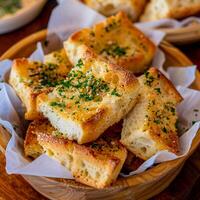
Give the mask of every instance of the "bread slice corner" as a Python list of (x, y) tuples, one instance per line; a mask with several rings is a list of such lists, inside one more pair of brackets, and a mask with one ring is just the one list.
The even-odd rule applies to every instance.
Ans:
[(33, 136), (35, 141), (33, 145), (26, 139), (25, 146), (26, 155), (29, 156), (35, 157), (35, 146), (36, 144), (42, 147), (42, 152), (45, 152), (46, 154), (59, 162), (69, 170), (73, 175), (75, 179), (79, 182), (96, 188), (104, 188), (108, 186), (114, 182), (117, 178), (126, 159), (127, 154), (127, 150), (121, 145), (117, 139), (108, 137), (105, 135), (100, 138), (96, 141), (88, 144), (80, 145), (73, 141), (63, 138), (63, 134), (58, 131), (46, 120), (41, 121), (34, 121), (30, 124), (28, 129), (26, 138), (33, 138)]

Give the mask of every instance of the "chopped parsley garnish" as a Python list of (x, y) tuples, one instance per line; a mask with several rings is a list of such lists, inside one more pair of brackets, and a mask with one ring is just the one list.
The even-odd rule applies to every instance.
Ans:
[(176, 111), (174, 107), (170, 107), (170, 110), (173, 114), (174, 116)]
[(106, 47), (99, 52), (102, 54), (104, 53), (109, 56), (115, 57), (119, 56), (117, 57), (125, 56), (126, 54), (126, 50), (127, 48), (120, 47), (120, 46), (115, 43), (111, 44), (106, 46), (108, 47)]
[(144, 84), (148, 86), (152, 86), (153, 80), (154, 82), (154, 77), (150, 75), (150, 74), (147, 70), (144, 74), (146, 79), (145, 80)]
[(160, 124), (160, 120), (157, 119), (153, 121), (155, 122), (153, 123)]
[(110, 89), (107, 83), (103, 81), (103, 80), (99, 78), (100, 79), (95, 78), (90, 72), (84, 73), (82, 71), (78, 70), (72, 70), (68, 75), (66, 79), (62, 81), (61, 82), (57, 88), (58, 93), (60, 96), (59, 91), (61, 90), (66, 91), (64, 92), (71, 91), (75, 94), (73, 95), (68, 98), (75, 101), (75, 104), (77, 104), (82, 100), (87, 102), (88, 101), (92, 101), (92, 100), (96, 101), (100, 101), (102, 99), (101, 94), (104, 92), (108, 92)]
[(161, 90), (162, 89), (158, 88), (153, 89), (159, 94), (161, 94)]
[(83, 62), (82, 59), (79, 59), (77, 64), (75, 65), (78, 67), (82, 67), (83, 66)]
[(169, 102), (165, 104), (164, 107), (167, 111), (170, 111), (174, 116), (176, 114), (176, 110), (173, 104)]
[(122, 56), (126, 54), (126, 52), (125, 48), (122, 48), (118, 46), (117, 47), (113, 49), (113, 53), (119, 56)]
[(51, 101), (50, 106), (55, 107), (65, 108), (66, 106), (64, 102), (52, 102)]
[(117, 92), (116, 87), (111, 93), (112, 96), (116, 96), (120, 97), (121, 95)]
[(165, 127), (161, 129), (163, 130), (162, 131), (165, 133), (169, 132), (168, 131)]
[(36, 91), (37, 90), (47, 87), (54, 87), (59, 84), (60, 81), (66, 78), (65, 77), (65, 76), (57, 73), (58, 65), (50, 63), (46, 64), (43, 64), (35, 62), (35, 63), (33, 64), (37, 66), (34, 68), (30, 68), (28, 69), (29, 75), (29, 80), (27, 83), (28, 85), (33, 87)]
[(52, 134), (57, 137), (62, 138), (64, 137), (63, 133), (60, 132), (56, 130), (57, 131), (53, 131)]

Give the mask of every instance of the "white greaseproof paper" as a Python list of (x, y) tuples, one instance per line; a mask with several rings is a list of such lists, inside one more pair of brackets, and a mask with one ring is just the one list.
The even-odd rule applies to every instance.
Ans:
[[(23, 141), (20, 135), (25, 132), (26, 125), (23, 117), (24, 109), (19, 99), (12, 88), (7, 83), (9, 72), (12, 62), (7, 60), (0, 62), (0, 79), (5, 82), (0, 83), (0, 124), (6, 128), (11, 133), (12, 137), (8, 144), (6, 151), (6, 169), (9, 174), (19, 174), (64, 178), (72, 179), (73, 178), (69, 171), (62, 166), (56, 161), (45, 155), (42, 155), (33, 161), (29, 160), (24, 156)], [(186, 88), (194, 81), (195, 66), (191, 66), (188, 68), (173, 68), (173, 65), (166, 73), (162, 67), (165, 60), (165, 57), (162, 51), (158, 49), (152, 64), (158, 67), (166, 76), (170, 78), (184, 98), (184, 101), (178, 106), (178, 111), (180, 122), (180, 131), (183, 133), (180, 139), (181, 149), (180, 156), (187, 154), (190, 148), (191, 143), (199, 128), (200, 124), (198, 121), (200, 120), (200, 92)], [(71, 33), (84, 27), (88, 27), (95, 23), (104, 19), (104, 17), (79, 2), (75, 0), (63, 0), (54, 10), (50, 19), (48, 30), (48, 36), (50, 44), (51, 42), (51, 34), (57, 34), (59, 39), (58, 42), (66, 40)], [(144, 163), (135, 171), (130, 173), (128, 176), (142, 172), (153, 165), (155, 163), (163, 162), (167, 160), (177, 159), (176, 155), (163, 150), (151, 158)], [(144, 26), (140, 25), (139, 27), (157, 46), (161, 42), (165, 34), (159, 31), (149, 30)], [(38, 44), (38, 48), (30, 57), (31, 60), (43, 60), (44, 54), (40, 43)], [(197, 121), (193, 126), (191, 125)]]

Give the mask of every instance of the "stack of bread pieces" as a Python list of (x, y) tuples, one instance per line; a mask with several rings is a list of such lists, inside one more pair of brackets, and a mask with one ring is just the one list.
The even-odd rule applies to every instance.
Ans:
[[(124, 13), (120, 13), (90, 28), (83, 29), (73, 34), (64, 44), (64, 49), (57, 51), (45, 56), (43, 63), (30, 61), (24, 58), (15, 60), (12, 67), (9, 81), (22, 101), (26, 109), (25, 118), (31, 121), (27, 131), (24, 146), (26, 156), (36, 158), (44, 153), (58, 161), (69, 170), (77, 181), (96, 188), (103, 188), (112, 184), (117, 178), (127, 158), (128, 152), (132, 152), (136, 157), (146, 160), (156, 153), (161, 150), (167, 150), (178, 154), (179, 146), (176, 125), (177, 118), (176, 105), (183, 99), (167, 78), (155, 68), (150, 68), (151, 62), (154, 56), (156, 47), (143, 33), (134, 27), (129, 19)], [(109, 128), (123, 119), (123, 125), (121, 133), (115, 134)], [(143, 74), (136, 79), (138, 73)]]
[(110, 16), (120, 11), (124, 11), (129, 17), (132, 21), (151, 21), (166, 18), (182, 19), (182, 18), (194, 15), (200, 12), (200, 0), (80, 0), (82, 1), (88, 6), (96, 10), (106, 16)]

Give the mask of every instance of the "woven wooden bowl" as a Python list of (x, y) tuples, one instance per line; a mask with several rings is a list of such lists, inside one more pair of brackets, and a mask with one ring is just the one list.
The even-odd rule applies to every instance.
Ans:
[[(185, 162), (189, 157), (193, 153), (200, 143), (200, 130), (193, 142), (192, 146), (189, 153), (184, 157), (171, 161), (166, 162), (159, 164), (152, 168), (138, 175), (126, 178), (119, 177), (116, 183), (112, 186), (104, 189), (98, 190), (84, 185), (77, 182), (73, 180), (55, 179), (51, 178), (30, 176), (23, 176), (36, 190), (42, 194), (50, 199), (55, 200), (75, 200), (92, 199), (99, 200), (97, 199), (111, 200), (124, 199), (122, 200), (131, 199), (147, 199), (159, 193), (167, 187), (177, 175), (180, 171)], [(36, 42), (40, 41), (44, 41), (46, 37), (46, 32), (45, 30), (34, 34), (26, 38), (15, 45), (6, 52), (0, 59), (13, 59), (19, 57), (26, 57), (30, 55), (36, 47)], [(166, 55), (167, 61), (166, 59), (165, 67), (172, 66), (187, 66), (192, 64), (190, 60), (182, 53), (177, 49), (164, 41), (160, 46)], [(4, 150), (8, 141), (8, 134), (0, 128), (0, 150)], [(192, 87), (200, 90), (200, 83), (199, 72), (197, 72), (196, 79)]]

